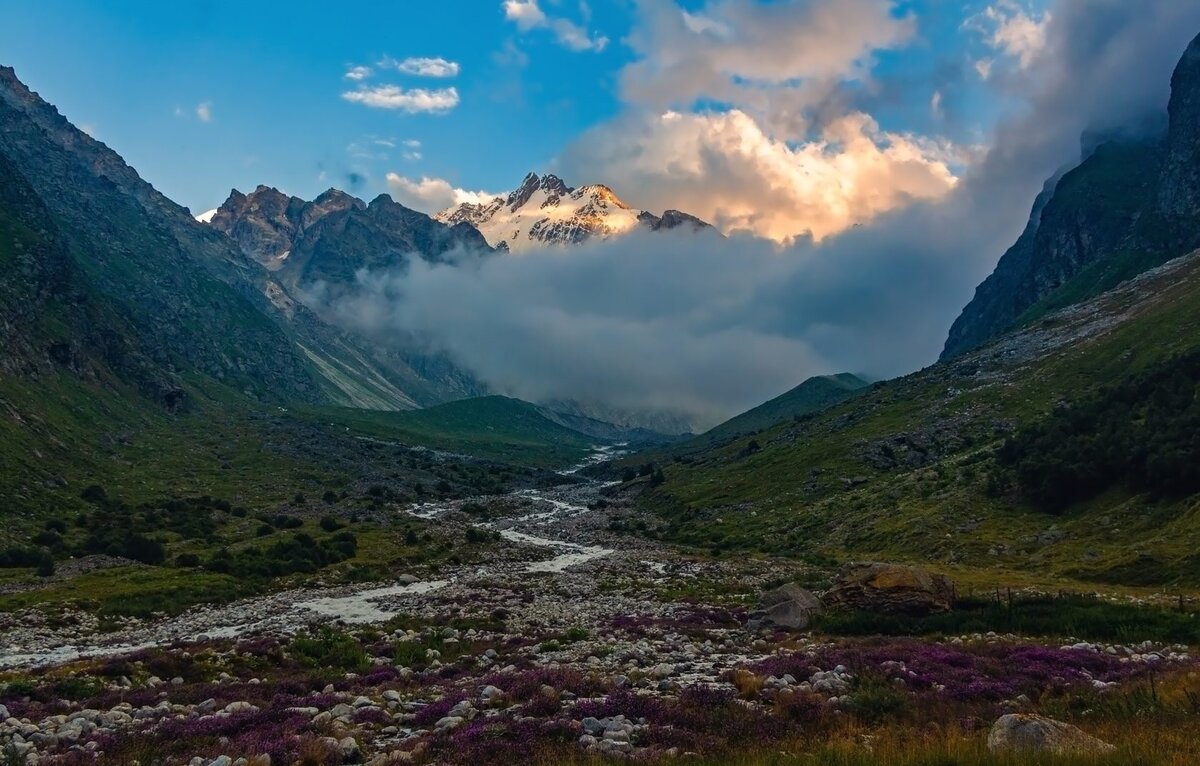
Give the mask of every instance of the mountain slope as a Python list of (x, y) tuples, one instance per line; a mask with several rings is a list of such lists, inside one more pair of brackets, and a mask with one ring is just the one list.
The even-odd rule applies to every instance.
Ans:
[[(1178, 359), (1200, 354), (1200, 255), (1199, 251), (1149, 271), (1100, 296), (1048, 316), (989, 345), (901, 379), (875, 384), (869, 391), (800, 422), (784, 422), (752, 437), (760, 449), (748, 450), (750, 436), (689, 453), (685, 460), (661, 464), (664, 480), (655, 487), (640, 481), (625, 485), (627, 491), (641, 490), (641, 506), (657, 518), (656, 536), (717, 550), (755, 550), (822, 559), (881, 558), (933, 563), (979, 582), (1002, 576), (1010, 582), (1058, 580), (1199, 585), (1200, 573), (1192, 558), (1200, 543), (1200, 513), (1196, 496), (1144, 492), (1119, 480), (1050, 512), (1022, 488), (1024, 479), (998, 457), (1007, 438), (1043, 424), (1074, 402), (1092, 401), (1105, 387), (1151, 370), (1169, 376)], [(1151, 446), (1112, 444), (1126, 453)], [(641, 455), (626, 464), (635, 466), (646, 460)]]
[(346, 409), (339, 410), (321, 409), (320, 416), (351, 427), (358, 432), (459, 453), (490, 458), (518, 464), (563, 468), (582, 458), (599, 439), (563, 424), (551, 417), (538, 406), (516, 399), (500, 396), (487, 396), (452, 402), (425, 409), (405, 412), (371, 413)]
[(12, 69), (0, 68), (0, 152), (25, 179), (44, 205), (81, 278), (119, 310), (126, 322), (122, 330), (162, 369), (194, 369), (261, 398), (319, 400), (323, 397), (312, 369), (282, 331), (256, 306), (245, 281), (254, 268), (219, 236), (193, 221), (187, 211), (163, 197), (106, 147), (82, 133), (17, 80)]
[(569, 187), (557, 176), (528, 173), (519, 188), (505, 196), (495, 198), (489, 203), (465, 203), (437, 214), (435, 219), (450, 224), (468, 224), (478, 229), (492, 246), (517, 252), (533, 246), (575, 244), (594, 237), (608, 238), (642, 227), (655, 231), (685, 226), (697, 229), (708, 228), (708, 224), (695, 217), (670, 209), (660, 217), (649, 212), (632, 209), (605, 185), (588, 185), (577, 188)]
[[(194, 219), (189, 212), (160, 194), (112, 151), (73, 126), (52, 107), (20, 83), (12, 69), (0, 68), (0, 152), (26, 180), (44, 205), (83, 281), (121, 317), (125, 336), (162, 370), (198, 372), (260, 399), (335, 404), (383, 409), (407, 409), (483, 393), (483, 387), (444, 359), (396, 348), (380, 348), (348, 333), (297, 300), (296, 294), (221, 232)], [(325, 217), (325, 224), (339, 235), (311, 238), (318, 246), (304, 253), (300, 278), (351, 278), (357, 265), (373, 265), (372, 257), (392, 258), (400, 249), (438, 245), (421, 228), (439, 232), (447, 228), (385, 199), (368, 206), (354, 199), (350, 214)], [(367, 252), (377, 229), (410, 234), (393, 237), (393, 250)], [(462, 226), (451, 232), (451, 238), (486, 247), (478, 233)]]
[(772, 426), (782, 421), (814, 413), (851, 397), (871, 384), (867, 381), (848, 372), (834, 375), (813, 377), (781, 395), (730, 419), (697, 437), (697, 441), (716, 441), (752, 433)]
[(951, 329), (941, 357), (946, 360), (976, 347), (1000, 333), (1046, 313), (1103, 292), (1130, 277), (1200, 246), (1200, 194), (1194, 190), (1200, 179), (1200, 40), (1198, 36), (1189, 46), (1174, 73), (1165, 135), (1151, 127), (1138, 130), (1139, 137), (1113, 137), (1086, 151), (1082, 163), (1059, 179), (1052, 179), (1034, 206), (1030, 221), (1018, 242), (1001, 258), (993, 274), (982, 283)]

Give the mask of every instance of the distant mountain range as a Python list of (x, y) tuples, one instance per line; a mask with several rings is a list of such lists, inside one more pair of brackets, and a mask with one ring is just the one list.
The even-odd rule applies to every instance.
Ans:
[(704, 221), (676, 210), (667, 210), (660, 216), (630, 207), (608, 187), (601, 184), (587, 185), (576, 188), (569, 187), (557, 176), (550, 174), (539, 176), (531, 171), (515, 191), (486, 203), (464, 203), (435, 215), (436, 220), (449, 224), (469, 224), (478, 229), (492, 247), (517, 252), (538, 246), (576, 244), (596, 237), (605, 238), (643, 228), (655, 231), (685, 226), (697, 230), (711, 227)]

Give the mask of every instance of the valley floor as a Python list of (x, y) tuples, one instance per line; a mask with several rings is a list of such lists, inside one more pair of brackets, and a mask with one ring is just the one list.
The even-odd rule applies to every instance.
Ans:
[[(923, 638), (839, 637), (828, 631), (751, 633), (744, 629), (746, 606), (766, 586), (815, 576), (800, 563), (766, 559), (694, 557), (610, 530), (614, 518), (627, 511), (595, 481), (414, 506), (408, 512), (446, 527), (502, 539), (485, 562), (417, 566), (389, 581), (287, 590), (222, 605), (196, 607), (177, 617), (125, 622), (115, 630), (82, 613), (63, 615), (30, 610), (0, 615), (0, 727), (5, 763), (192, 764), (196, 766), (341, 763), (551, 764), (623, 759), (758, 764), (1196, 763), (1200, 758), (1200, 677), (1187, 646), (1135, 636), (1091, 643), (979, 632)], [(1072, 723), (1117, 747), (1115, 753), (992, 755), (985, 744), (994, 720), (1011, 712), (1046, 714)]]

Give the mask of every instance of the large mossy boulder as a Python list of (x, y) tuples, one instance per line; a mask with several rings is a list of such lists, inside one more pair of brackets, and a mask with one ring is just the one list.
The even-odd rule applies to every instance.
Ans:
[(843, 568), (835, 584), (821, 599), (828, 608), (906, 614), (923, 614), (948, 611), (952, 608), (954, 597), (954, 584), (944, 576), (911, 566), (881, 563), (854, 563)]

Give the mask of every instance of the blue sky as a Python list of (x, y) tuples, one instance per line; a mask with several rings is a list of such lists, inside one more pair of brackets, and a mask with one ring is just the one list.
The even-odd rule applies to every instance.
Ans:
[[(382, 167), (425, 169), (467, 183), (505, 189), (532, 167), (544, 165), (555, 147), (616, 109), (612, 78), (624, 55), (619, 44), (585, 55), (569, 52), (547, 35), (518, 35), (498, 3), (482, 0), (448, 3), (388, 2), (357, 12), (345, 12), (326, 2), (249, 3), (224, 0), (98, 3), (78, 0), (40, 0), (7, 6), (0, 30), (0, 56), (27, 83), (79, 125), (86, 125), (170, 196), (191, 207), (217, 204), (232, 185), (247, 189), (262, 181), (307, 195), (330, 185), (351, 186), (350, 173), (373, 174), (358, 192), (383, 192)], [(391, 72), (376, 79), (405, 87), (455, 86), (460, 93), (460, 106), (443, 116), (368, 109), (339, 98), (350, 84), (343, 75), (350, 64), (374, 64), (384, 57), (443, 57), (460, 63), (462, 75), (444, 83)], [(392, 162), (355, 159), (347, 147), (375, 140), (420, 140), (423, 160), (413, 163), (391, 152)], [(617, 26), (624, 15), (617, 8), (596, 8), (596, 24)], [(211, 103), (211, 122), (196, 119), (195, 108)]]
[[(542, 0), (538, 10), (548, 18), (573, 23), (600, 44), (578, 51), (564, 44), (551, 24), (524, 28), (507, 16), (500, 0), (467, 0), (433, 3), (406, 1), (367, 3), (339, 8), (326, 2), (141, 1), (41, 0), (9, 4), (0, 31), (0, 59), (40, 94), (117, 151), (162, 191), (196, 211), (217, 205), (232, 186), (245, 190), (264, 182), (308, 198), (332, 185), (369, 197), (387, 190), (385, 173), (446, 179), (451, 185), (496, 191), (512, 188), (526, 171), (553, 169), (557, 155), (587, 129), (612, 119), (625, 109), (618, 87), (621, 70), (638, 56), (624, 41), (638, 20), (633, 0)], [(876, 53), (875, 74), (896, 90), (877, 96), (870, 110), (883, 129), (943, 135), (960, 142), (979, 139), (996, 111), (995, 100), (978, 88), (946, 87), (947, 116), (937, 119), (928, 108), (932, 90), (955, 73), (982, 43), (961, 25), (987, 4), (908, 0), (891, 6), (894, 17), (916, 16), (919, 32), (903, 45)], [(369, 65), (375, 73), (367, 84), (432, 89), (455, 87), (459, 104), (444, 114), (427, 114), (371, 108), (341, 98), (357, 86), (344, 75), (352, 65)], [(437, 57), (460, 64), (456, 78), (425, 78), (378, 66), (384, 58)], [(703, 12), (704, 1), (681, 2), (681, 11)]]

